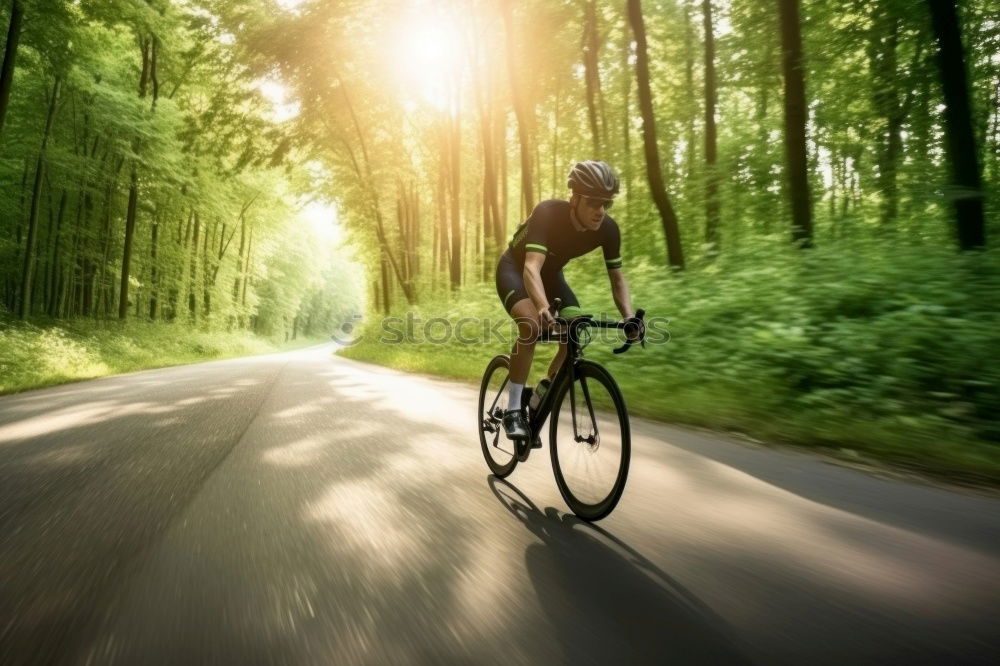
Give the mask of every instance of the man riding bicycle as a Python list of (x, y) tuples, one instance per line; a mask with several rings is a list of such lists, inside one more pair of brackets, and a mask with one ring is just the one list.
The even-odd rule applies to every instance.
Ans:
[[(614, 302), (625, 320), (636, 322), (629, 339), (642, 339), (642, 322), (635, 319), (628, 286), (622, 270), (619, 226), (607, 213), (619, 191), (619, 179), (604, 161), (585, 161), (576, 163), (568, 176), (569, 201), (552, 199), (539, 203), (513, 236), (496, 269), (497, 292), (505, 308), (518, 325), (518, 340), (511, 355), (508, 406), (503, 416), (503, 426), (508, 437), (515, 441), (529, 438), (528, 427), (521, 406), (523, 390), (529, 375), (536, 341), (540, 333), (555, 323), (550, 307), (550, 299), (561, 298), (563, 316), (571, 317), (580, 313), (579, 301), (565, 280), (562, 269), (568, 261), (601, 247), (609, 277)], [(563, 341), (548, 370), (548, 382), (555, 375), (566, 356), (567, 346)]]

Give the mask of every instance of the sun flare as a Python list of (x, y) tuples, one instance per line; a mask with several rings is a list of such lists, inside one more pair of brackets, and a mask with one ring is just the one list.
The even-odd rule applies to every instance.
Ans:
[(461, 76), (465, 55), (460, 43), (459, 31), (453, 20), (443, 15), (419, 16), (399, 28), (394, 55), (395, 68), (403, 86), (423, 102), (439, 110), (452, 108), (454, 92), (457, 87), (457, 79)]

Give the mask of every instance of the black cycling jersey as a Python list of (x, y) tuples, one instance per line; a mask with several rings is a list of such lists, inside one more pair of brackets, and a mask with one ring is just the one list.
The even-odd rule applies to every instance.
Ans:
[(622, 264), (620, 253), (620, 230), (614, 219), (606, 215), (599, 228), (594, 231), (585, 230), (579, 231), (574, 227), (570, 217), (571, 207), (568, 201), (560, 200), (547, 200), (538, 204), (526, 222), (517, 229), (509, 245), (511, 255), (518, 266), (523, 267), (527, 252), (539, 252), (547, 255), (542, 270), (546, 273), (559, 271), (569, 260), (601, 247), (603, 251), (606, 267), (610, 269), (620, 268)]

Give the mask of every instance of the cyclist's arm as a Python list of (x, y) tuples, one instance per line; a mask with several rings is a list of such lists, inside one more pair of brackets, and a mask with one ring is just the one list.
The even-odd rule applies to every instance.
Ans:
[(546, 255), (540, 252), (528, 251), (525, 257), (525, 261), (523, 273), (523, 278), (526, 290), (533, 302), (536, 312), (548, 309), (549, 305), (541, 277), (540, 272), (545, 260)]
[(628, 284), (621, 268), (609, 268), (608, 271), (612, 294), (616, 305), (622, 315), (623, 319), (627, 319), (633, 317), (635, 313), (633, 309)]

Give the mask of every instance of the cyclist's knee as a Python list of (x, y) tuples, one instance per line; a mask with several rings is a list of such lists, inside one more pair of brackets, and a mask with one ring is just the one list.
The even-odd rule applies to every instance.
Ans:
[(533, 344), (537, 339), (541, 331), (540, 319), (537, 314), (515, 317), (518, 329), (518, 342), (521, 344)]

